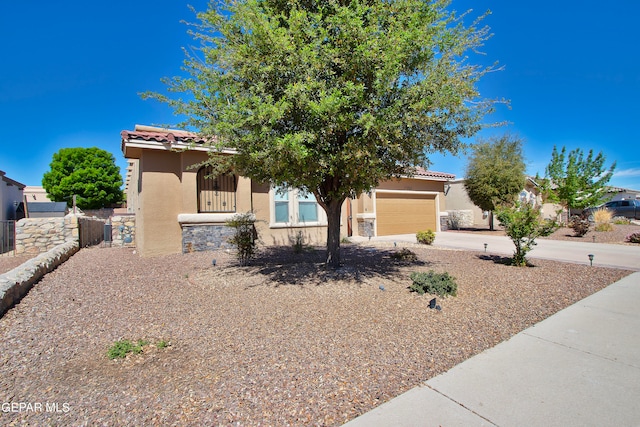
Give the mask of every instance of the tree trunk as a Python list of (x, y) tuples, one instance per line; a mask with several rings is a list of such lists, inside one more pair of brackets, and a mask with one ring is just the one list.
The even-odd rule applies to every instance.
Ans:
[(489, 214), (490, 217), (489, 218), (490, 231), (494, 231), (494, 216), (493, 211), (490, 211)]
[(341, 262), (340, 255), (340, 229), (341, 209), (343, 200), (333, 200), (326, 205), (326, 211), (328, 223), (327, 232), (327, 252), (326, 265), (331, 268), (335, 269), (339, 267)]

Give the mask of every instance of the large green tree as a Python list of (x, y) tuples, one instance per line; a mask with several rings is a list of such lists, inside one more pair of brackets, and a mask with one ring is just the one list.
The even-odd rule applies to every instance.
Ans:
[(238, 155), (227, 157), (212, 157), (212, 162), (222, 171), (233, 167), (238, 173), (278, 186), (291, 186), (314, 194), (328, 217), (327, 264), (336, 267), (340, 261), (340, 210), (345, 199), (371, 189), (383, 180), (411, 173), (413, 167), (428, 165), (428, 153), (441, 152), (457, 153), (462, 145), (461, 138), (473, 136), (481, 127), (480, 121), (494, 106), (495, 100), (481, 99), (475, 83), (485, 74), (495, 68), (470, 64), (468, 59), (489, 36), (488, 27), (479, 25), (482, 17), (465, 26), (463, 16), (448, 10), (450, 1), (402, 0), (320, 1), (306, 0), (239, 0), (211, 3), (210, 9), (199, 14), (193, 35), (202, 43), (196, 55), (187, 54), (183, 68), (189, 75), (166, 80), (170, 91), (184, 94), (177, 98), (150, 94), (173, 105), (176, 113), (189, 117), (181, 124), (209, 136), (217, 148), (234, 147)]
[(121, 202), (123, 198), (121, 187), (123, 183), (120, 168), (116, 165), (114, 156), (110, 153), (97, 147), (87, 148), (63, 148), (54, 154), (49, 171), (44, 174), (42, 184), (48, 195), (53, 201), (60, 202), (64, 201), (71, 205), (73, 196), (76, 195), (76, 205), (81, 209), (97, 209)]
[(616, 165), (615, 161), (608, 169), (605, 165), (605, 157), (601, 151), (594, 157), (593, 149), (589, 151), (585, 159), (582, 149), (577, 148), (567, 154), (565, 146), (559, 153), (554, 145), (551, 161), (546, 168), (544, 183), (550, 200), (558, 202), (570, 211), (572, 209), (580, 209), (602, 203), (606, 193), (606, 186), (610, 180)]
[(510, 135), (505, 135), (498, 137), (493, 137), (488, 140), (482, 140), (472, 146), (472, 152), (468, 161), (465, 173), (465, 188), (470, 199), (474, 204), (484, 211), (491, 212), (490, 229), (494, 230), (493, 217), (493, 211), (499, 206), (513, 203), (519, 193), (523, 190), (525, 183), (525, 174), (526, 166), (524, 162), (522, 150), (522, 142), (520, 138)]

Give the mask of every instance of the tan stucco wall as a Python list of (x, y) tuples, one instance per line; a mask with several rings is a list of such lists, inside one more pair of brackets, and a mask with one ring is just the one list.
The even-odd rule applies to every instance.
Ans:
[(444, 198), (446, 211), (463, 210), (468, 210), (472, 211), (473, 217), (473, 224), (476, 226), (489, 226), (489, 215), (485, 215), (483, 211), (472, 202), (469, 198), (465, 188), (464, 187), (464, 180), (458, 180), (456, 181), (451, 181), (449, 190)]
[(137, 238), (138, 248), (142, 256), (149, 256), (181, 252), (181, 228), (177, 220), (177, 215), (182, 211), (183, 203), (183, 195), (181, 182), (182, 172), (181, 155), (176, 153), (151, 150), (144, 150), (139, 163), (141, 180), (137, 218)]

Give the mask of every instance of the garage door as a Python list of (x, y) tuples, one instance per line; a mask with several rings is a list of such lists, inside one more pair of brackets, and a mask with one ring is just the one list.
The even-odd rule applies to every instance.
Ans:
[(419, 231), (430, 229), (436, 232), (436, 212), (435, 195), (412, 194), (390, 193), (382, 193), (378, 192), (376, 195), (376, 206), (377, 234), (380, 236), (386, 235), (415, 233)]

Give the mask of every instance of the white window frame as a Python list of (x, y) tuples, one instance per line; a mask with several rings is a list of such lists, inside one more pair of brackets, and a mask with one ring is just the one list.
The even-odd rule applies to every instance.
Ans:
[(270, 220), (270, 228), (310, 227), (325, 226), (327, 225), (327, 221), (326, 214), (316, 200), (317, 215), (318, 221), (299, 221), (299, 195), (301, 191), (294, 188), (290, 188), (287, 190), (288, 198), (288, 222), (276, 222), (275, 204), (276, 200), (276, 188), (272, 187), (269, 192)]

